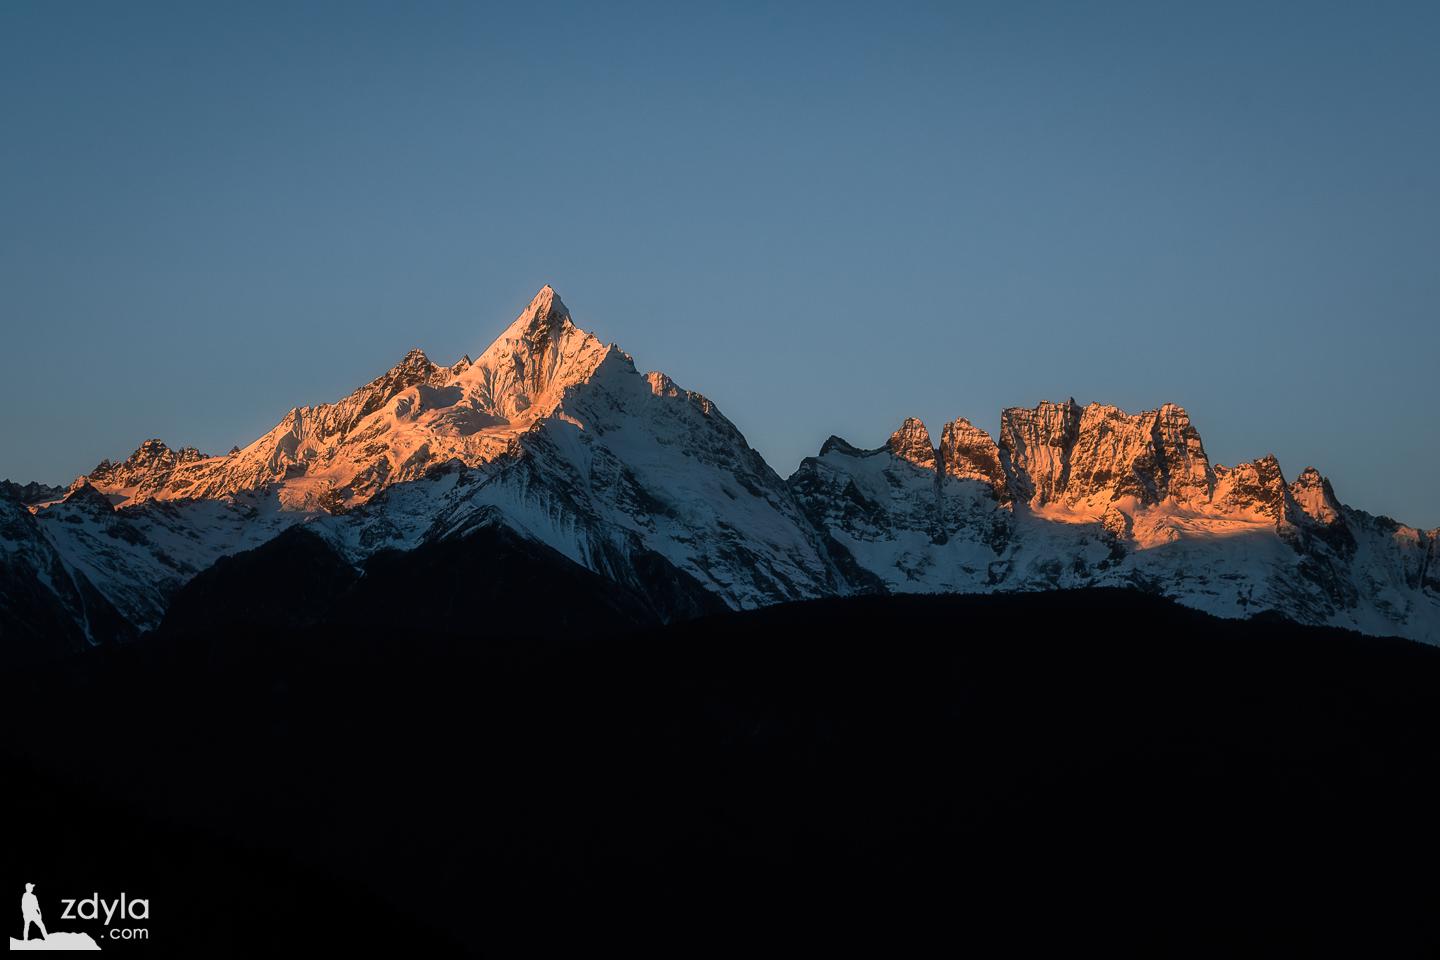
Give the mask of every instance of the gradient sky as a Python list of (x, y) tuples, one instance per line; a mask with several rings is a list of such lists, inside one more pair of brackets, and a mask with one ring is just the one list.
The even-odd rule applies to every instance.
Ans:
[(833, 433), (875, 447), (909, 414), (931, 425), (962, 415), (994, 433), (1001, 408), (1072, 396), (1142, 410), (1170, 400), (1188, 407), (1213, 459), (1227, 464), (1275, 452), (1290, 478), (1313, 462), (1348, 503), (1428, 527), (1440, 523), (1440, 3), (1224, 3), (723, 4), (287, 4), (9, 3), (0, 6), (0, 476), (60, 483), (152, 436), (218, 453), (256, 438), (294, 405), (334, 400), (420, 346), (441, 363), (485, 348), (545, 281), (554, 284), (581, 325), (714, 399), (783, 476)]

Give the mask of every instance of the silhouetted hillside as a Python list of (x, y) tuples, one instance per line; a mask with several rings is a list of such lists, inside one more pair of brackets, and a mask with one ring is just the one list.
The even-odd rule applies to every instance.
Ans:
[[(6, 768), (19, 775), (19, 862), (63, 864), (66, 878), (152, 892), (157, 930), (201, 938), (211, 955), (326, 943), (481, 954), (520, 941), (533, 952), (555, 943), (691, 952), (726, 941), (814, 949), (857, 942), (866, 932), (953, 949), (995, 941), (1016, 953), (1040, 941), (1169, 952), (1335, 946), (1354, 933), (1372, 954), (1414, 947), (1433, 932), (1436, 797), (1440, 781), (1440, 649), (1290, 624), (1218, 620), (1158, 598), (1118, 590), (961, 597), (876, 597), (789, 605), (618, 634), (551, 633), (521, 642), (515, 630), (560, 613), (506, 579), (527, 619), (494, 620), (504, 590), (444, 606), (448, 633), (396, 630), (398, 616), (430, 600), (395, 588), (411, 581), (399, 573), (342, 585), (376, 620), (257, 630), (239, 618), (233, 630), (149, 638), (8, 680)], [(317, 557), (318, 578), (345, 579)]]

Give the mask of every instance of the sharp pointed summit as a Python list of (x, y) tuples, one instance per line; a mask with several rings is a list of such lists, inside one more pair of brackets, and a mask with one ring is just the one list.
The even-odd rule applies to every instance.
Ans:
[(501, 338), (511, 337), (533, 339), (538, 335), (547, 334), (554, 338), (566, 325), (572, 326), (570, 312), (552, 286), (545, 283)]
[(558, 294), (549, 283), (543, 285), (532, 300), (530, 308), (544, 311), (547, 315), (552, 313), (569, 317), (569, 312)]

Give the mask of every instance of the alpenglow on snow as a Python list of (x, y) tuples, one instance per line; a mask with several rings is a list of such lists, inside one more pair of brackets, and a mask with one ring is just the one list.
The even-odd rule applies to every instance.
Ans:
[(908, 419), (883, 446), (864, 450), (833, 436), (787, 480), (780, 478), (711, 401), (657, 372), (640, 373), (627, 353), (579, 328), (548, 285), (478, 357), (440, 366), (414, 350), (391, 369), (335, 403), (292, 408), (267, 434), (220, 457), (148, 440), (123, 462), (104, 461), (65, 491), (7, 483), (0, 498), (5, 614), (55, 619), (74, 646), (123, 638), (158, 625), (175, 590), (221, 557), (260, 545), (294, 524), (305, 523), (356, 565), (380, 549), (408, 549), (499, 524), (619, 583), (642, 586), (658, 565), (737, 608), (850, 593), (1031, 590), (1102, 585), (1141, 588), (1226, 617), (1274, 610), (1295, 620), (1440, 643), (1440, 530), (1423, 531), (1344, 505), (1313, 467), (1288, 482), (1273, 456), (1229, 467), (1211, 463), (1185, 409), (1171, 404), (1135, 415), (1103, 404), (1050, 403), (1005, 410), (995, 439), (963, 418), (943, 425), (937, 445), (924, 423)]

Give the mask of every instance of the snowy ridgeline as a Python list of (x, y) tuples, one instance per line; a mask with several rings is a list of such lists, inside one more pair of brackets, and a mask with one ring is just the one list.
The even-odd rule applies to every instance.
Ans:
[(149, 440), (123, 463), (104, 462), (67, 491), (15, 487), (0, 505), (0, 545), (9, 578), (29, 578), (6, 592), (7, 603), (67, 622), (77, 644), (127, 636), (158, 624), (175, 589), (220, 557), (257, 546), (294, 523), (306, 522), (356, 564), (383, 547), (405, 549), (501, 523), (608, 577), (628, 583), (646, 575), (638, 559), (657, 555), (734, 607), (869, 591), (917, 592), (1027, 590), (1098, 585), (1139, 587), (1227, 617), (1276, 610), (1296, 620), (1440, 642), (1440, 574), (1435, 531), (1422, 531), (1339, 504), (1329, 483), (1311, 468), (1289, 483), (1272, 457), (1227, 468), (1211, 464), (1185, 410), (1173, 405), (1135, 415), (1101, 404), (1050, 403), (1004, 411), (998, 439), (960, 419), (944, 426), (937, 446), (922, 423), (909, 419), (881, 448), (859, 449), (834, 436), (787, 481), (779, 478), (712, 403), (658, 373), (640, 374), (627, 354), (576, 327), (564, 305), (548, 286), (479, 358), (442, 367), (415, 350), (393, 368), (337, 403), (292, 409), (276, 427), (246, 447), (215, 457)]

